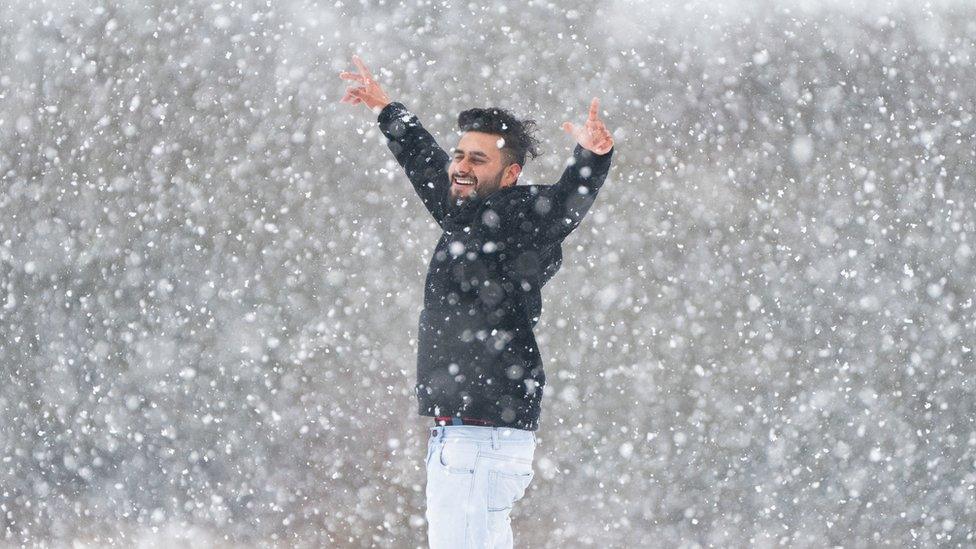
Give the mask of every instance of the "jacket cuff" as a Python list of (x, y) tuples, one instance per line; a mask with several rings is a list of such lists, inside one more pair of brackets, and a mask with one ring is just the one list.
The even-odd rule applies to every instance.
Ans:
[(614, 149), (612, 148), (604, 154), (600, 155), (588, 150), (577, 144), (573, 154), (577, 164), (589, 166), (596, 172), (608, 171)]
[(381, 125), (385, 125), (391, 122), (393, 119), (398, 117), (405, 113), (410, 112), (406, 109), (405, 105), (399, 102), (391, 102), (382, 109), (378, 115), (378, 123)]

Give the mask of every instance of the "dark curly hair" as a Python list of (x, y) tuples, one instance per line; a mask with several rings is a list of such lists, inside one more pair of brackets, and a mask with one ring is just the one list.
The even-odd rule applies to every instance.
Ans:
[(474, 108), (461, 112), (458, 117), (458, 127), (462, 132), (475, 131), (501, 136), (504, 140), (504, 144), (501, 150), (506, 165), (514, 163), (524, 166), (527, 154), (534, 158), (540, 155), (539, 148), (540, 142), (532, 135), (537, 123), (533, 120), (519, 120), (506, 110), (494, 107), (487, 108)]

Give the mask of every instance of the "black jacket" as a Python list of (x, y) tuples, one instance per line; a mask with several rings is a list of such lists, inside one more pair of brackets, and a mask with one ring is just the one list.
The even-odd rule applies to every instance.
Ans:
[(532, 329), (542, 313), (540, 289), (559, 270), (562, 260), (561, 241), (577, 226), (593, 202), (609, 170), (612, 151), (598, 156), (577, 145), (574, 151), (575, 163), (567, 167), (556, 185), (516, 185), (459, 206), (450, 206), (449, 156), (402, 103), (392, 102), (381, 111), (377, 120), (391, 150), (423, 202), (443, 230), (428, 268), (423, 307), (419, 320), (416, 392), (421, 416), (459, 416), (491, 421), (495, 424), (529, 430), (537, 430), (545, 377), (542, 361)]

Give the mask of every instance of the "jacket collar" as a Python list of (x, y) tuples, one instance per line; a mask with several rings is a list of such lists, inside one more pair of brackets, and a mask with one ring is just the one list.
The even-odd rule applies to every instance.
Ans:
[(501, 189), (493, 193), (487, 197), (471, 201), (467, 201), (458, 206), (450, 205), (443, 221), (442, 227), (447, 231), (459, 230), (471, 225), (475, 220), (480, 219), (480, 215), (483, 210), (490, 207), (497, 202), (504, 196), (515, 189), (519, 189), (523, 188), (516, 185)]

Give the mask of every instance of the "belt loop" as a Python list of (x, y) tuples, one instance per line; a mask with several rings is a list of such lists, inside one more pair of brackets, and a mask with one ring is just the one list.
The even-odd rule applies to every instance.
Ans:
[(495, 450), (501, 449), (498, 440), (498, 428), (493, 426), (491, 429), (491, 433), (492, 449)]

